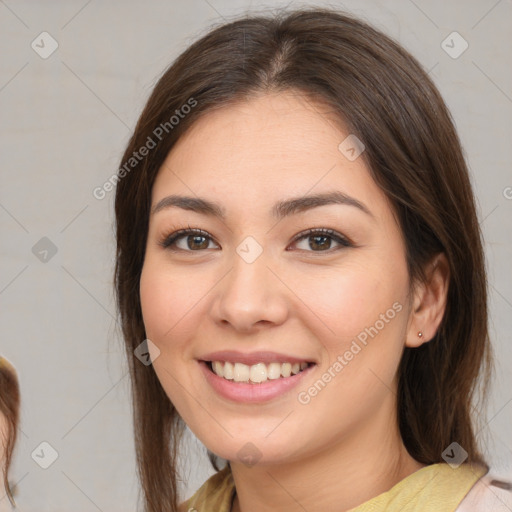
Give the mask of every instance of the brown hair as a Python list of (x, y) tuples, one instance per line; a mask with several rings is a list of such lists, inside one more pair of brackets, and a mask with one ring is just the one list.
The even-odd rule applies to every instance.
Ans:
[[(468, 452), (468, 461), (485, 463), (476, 442), (472, 404), (479, 376), (483, 375), (482, 399), (486, 394), (492, 368), (487, 323), (487, 287), (481, 236), (469, 175), (452, 119), (437, 89), (417, 61), (394, 41), (361, 21), (332, 10), (315, 8), (264, 16), (246, 17), (217, 27), (189, 47), (161, 77), (146, 104), (124, 154), (119, 172), (115, 203), (117, 237), (116, 284), (117, 297), (132, 380), (136, 448), (139, 471), (148, 512), (176, 511), (176, 456), (183, 425), (151, 366), (140, 365), (132, 353), (145, 337), (139, 294), (139, 284), (148, 230), (152, 186), (159, 169), (177, 140), (193, 123), (213, 109), (224, 107), (259, 93), (283, 91), (300, 92), (313, 101), (322, 102), (366, 147), (363, 157), (375, 181), (391, 201), (406, 244), (408, 270), (412, 281), (425, 279), (424, 268), (434, 255), (445, 252), (451, 274), (446, 312), (435, 338), (418, 348), (405, 348), (399, 369), (398, 400), (398, 422), (404, 443), (413, 458), (427, 465), (442, 461), (441, 453), (455, 440)], [(129, 160), (151, 140), (157, 144), (143, 158)], [(179, 115), (179, 122), (169, 122), (172, 115)], [(195, 107), (184, 109), (193, 99)]]
[(12, 505), (15, 505), (13, 495), (8, 482), (8, 473), (16, 441), (19, 418), (19, 411), (20, 397), (18, 381), (15, 370), (9, 362), (4, 358), (0, 356), (0, 421), (4, 419), (1, 424), (6, 426), (6, 433), (0, 433), (0, 456), (4, 452), (0, 460), (2, 463), (2, 473), (3, 483), (8, 497)]

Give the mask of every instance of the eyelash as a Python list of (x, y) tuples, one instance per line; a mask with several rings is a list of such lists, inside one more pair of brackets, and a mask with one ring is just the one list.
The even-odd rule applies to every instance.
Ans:
[[(296, 243), (304, 239), (315, 236), (325, 236), (330, 238), (339, 244), (340, 247), (328, 249), (324, 251), (305, 250), (305, 252), (318, 253), (331, 253), (341, 249), (355, 246), (350, 240), (331, 229), (325, 228), (312, 228), (301, 232), (294, 237), (292, 243)], [(190, 250), (186, 250), (172, 247), (179, 239), (184, 237), (187, 235), (195, 235), (202, 236), (211, 240), (214, 241), (212, 237), (207, 232), (200, 229), (188, 226), (188, 228), (175, 231), (163, 238), (159, 243), (159, 245), (166, 249), (174, 251), (191, 252), (201, 252), (206, 249)]]

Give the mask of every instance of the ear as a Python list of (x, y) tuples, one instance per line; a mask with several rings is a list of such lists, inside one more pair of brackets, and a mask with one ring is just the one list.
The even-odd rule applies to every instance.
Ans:
[[(447, 259), (444, 253), (438, 253), (427, 265), (425, 273), (426, 277), (426, 281), (417, 284), (414, 291), (413, 304), (410, 316), (406, 337), (406, 346), (411, 347), (419, 347), (424, 343), (429, 341), (435, 336), (443, 317), (446, 308), (447, 298), (450, 276), (450, 271)], [(422, 333), (421, 337), (418, 333)]]

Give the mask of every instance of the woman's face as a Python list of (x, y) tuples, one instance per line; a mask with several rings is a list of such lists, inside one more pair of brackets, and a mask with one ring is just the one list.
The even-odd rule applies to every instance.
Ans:
[[(418, 328), (411, 321), (411, 303), (404, 242), (388, 201), (372, 179), (352, 139), (323, 114), (324, 108), (289, 92), (262, 96), (209, 114), (194, 124), (169, 154), (154, 183), (145, 260), (140, 285), (142, 310), (147, 336), (161, 352), (152, 349), (154, 368), (164, 389), (189, 427), (208, 448), (225, 459), (259, 463), (296, 460), (358, 437), (382, 439), (390, 424), (396, 424), (396, 374), (404, 343), (414, 344)], [(191, 228), (202, 232), (182, 235), (172, 241), (170, 235)], [(306, 231), (333, 230), (326, 234)], [(226, 377), (213, 374), (211, 366)]]

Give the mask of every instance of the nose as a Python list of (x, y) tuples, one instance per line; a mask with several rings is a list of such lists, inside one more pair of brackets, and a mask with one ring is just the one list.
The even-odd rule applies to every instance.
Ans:
[(238, 331), (248, 333), (255, 331), (264, 326), (280, 325), (287, 319), (288, 311), (286, 292), (286, 288), (273, 271), (269, 268), (267, 259), (264, 252), (250, 264), (237, 254), (232, 259), (233, 264), (231, 269), (215, 289), (216, 295), (211, 310), (215, 321), (224, 326), (229, 325)]

